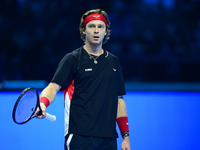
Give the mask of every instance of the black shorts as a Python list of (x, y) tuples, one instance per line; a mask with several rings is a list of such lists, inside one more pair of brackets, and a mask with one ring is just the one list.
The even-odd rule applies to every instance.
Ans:
[(85, 136), (74, 134), (68, 134), (65, 138), (65, 150), (117, 150), (117, 140), (114, 138), (105, 138), (89, 136)]

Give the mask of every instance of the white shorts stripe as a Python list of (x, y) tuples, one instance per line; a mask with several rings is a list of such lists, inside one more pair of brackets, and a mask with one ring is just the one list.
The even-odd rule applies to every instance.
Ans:
[(70, 145), (73, 135), (74, 134), (70, 134), (67, 140), (66, 145), (68, 150), (70, 150)]

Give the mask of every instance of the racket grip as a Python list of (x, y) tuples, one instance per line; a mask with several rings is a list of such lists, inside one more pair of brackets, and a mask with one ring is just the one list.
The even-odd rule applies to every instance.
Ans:
[(51, 120), (49, 121), (54, 122), (56, 120), (56, 116), (54, 115), (52, 115), (48, 113), (46, 113), (46, 119)]

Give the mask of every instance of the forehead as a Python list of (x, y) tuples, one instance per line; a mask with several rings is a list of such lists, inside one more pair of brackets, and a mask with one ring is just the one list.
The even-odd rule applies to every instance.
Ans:
[(89, 22), (86, 24), (88, 25), (92, 24), (97, 25), (105, 25), (105, 23), (103, 21), (99, 20), (94, 20)]

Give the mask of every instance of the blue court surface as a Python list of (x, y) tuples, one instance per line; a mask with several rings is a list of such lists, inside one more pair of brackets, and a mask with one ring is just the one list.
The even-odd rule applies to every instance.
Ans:
[[(124, 98), (126, 102), (130, 128), (130, 141), (132, 150), (200, 150), (200, 93), (196, 92), (134, 92), (128, 91), (127, 94)], [(13, 122), (12, 117), (12, 110), (16, 100), (20, 93), (21, 92), (0, 92), (0, 121), (1, 119), (0, 128), (0, 150), (42, 150), (40, 149), (49, 150), (60, 150), (64, 149), (64, 102), (63, 93), (59, 92), (54, 102), (47, 109), (48, 112), (57, 116), (57, 120), (55, 122), (51, 122), (45, 119), (42, 120), (34, 119), (23, 125), (18, 125)], [(118, 149), (120, 150), (120, 147), (122, 140), (121, 136), (118, 140)]]

